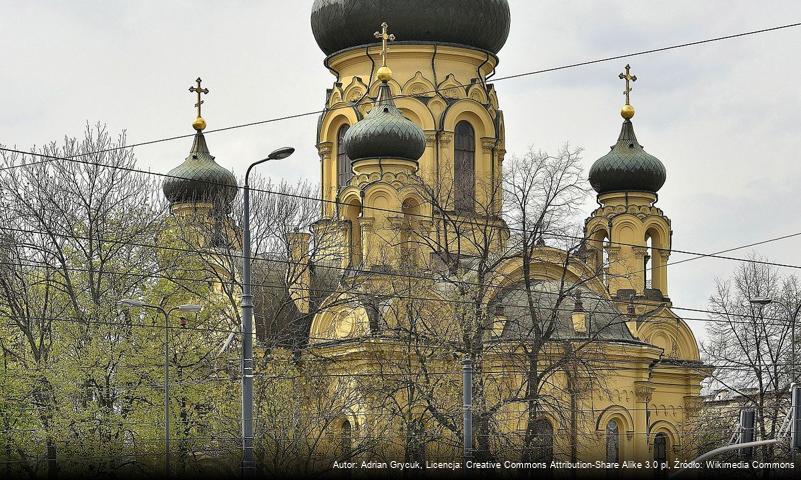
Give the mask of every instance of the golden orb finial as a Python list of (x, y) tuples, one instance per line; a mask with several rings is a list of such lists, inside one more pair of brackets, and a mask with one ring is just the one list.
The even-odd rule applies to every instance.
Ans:
[(386, 66), (383, 66), (378, 69), (377, 73), (377, 77), (380, 81), (385, 82), (387, 82), (392, 79), (393, 72), (390, 68)]
[(193, 86), (189, 87), (189, 92), (197, 94), (197, 103), (194, 105), (197, 109), (197, 116), (192, 125), (196, 131), (200, 132), (206, 128), (206, 122), (203, 118), (201, 112), (201, 107), (204, 102), (201, 98), (201, 94), (208, 94), (210, 90), (201, 86), (202, 81), (200, 77), (196, 78), (197, 87)]
[(621, 109), (620, 115), (626, 120), (629, 120), (634, 117), (635, 113), (635, 111), (634, 107), (629, 104), (625, 104)]
[(197, 117), (192, 124), (193, 128), (197, 131), (200, 132), (204, 130), (206, 128), (207, 124), (205, 120), (201, 117)]

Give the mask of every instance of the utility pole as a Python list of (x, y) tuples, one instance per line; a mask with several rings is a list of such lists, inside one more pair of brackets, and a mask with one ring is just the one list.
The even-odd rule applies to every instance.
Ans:
[(473, 459), (472, 428), (472, 392), (473, 362), (468, 353), (463, 360), (462, 364), (463, 374), (463, 429), (464, 459), (465, 463)]
[(242, 430), (242, 439), (243, 455), (241, 467), (243, 478), (255, 478), (256, 468), (254, 452), (253, 389), (253, 308), (251, 285), (252, 280), (251, 269), (251, 242), (250, 219), (250, 192), (249, 175), (254, 167), (265, 162), (287, 158), (294, 153), (294, 148), (286, 147), (274, 151), (266, 158), (251, 164), (246, 171), (243, 192), (244, 209), (243, 222), (243, 259), (242, 330)]

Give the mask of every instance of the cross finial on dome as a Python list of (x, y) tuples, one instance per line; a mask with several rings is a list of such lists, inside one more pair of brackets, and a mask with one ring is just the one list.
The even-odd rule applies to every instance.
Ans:
[(374, 33), (375, 38), (380, 39), (382, 43), (382, 48), (381, 52), (382, 60), (382, 67), (379, 68), (378, 73), (378, 77), (382, 82), (386, 82), (392, 78), (392, 72), (387, 65), (388, 46), (388, 42), (395, 41), (396, 38), (394, 34), (388, 33), (388, 24), (384, 21), (381, 25), (381, 30)]
[(189, 88), (189, 92), (197, 94), (197, 103), (194, 105), (197, 109), (197, 117), (193, 123), (193, 127), (199, 132), (206, 128), (206, 123), (202, 116), (201, 111), (201, 107), (204, 102), (201, 98), (201, 94), (207, 94), (210, 92), (208, 88), (202, 88), (202, 80), (199, 76), (196, 80), (197, 86), (198, 87), (192, 86)]
[(625, 72), (619, 74), (619, 78), (625, 81), (626, 86), (623, 94), (626, 96), (626, 102), (621, 111), (621, 115), (624, 119), (629, 120), (634, 116), (635, 111), (630, 102), (630, 94), (633, 89), (631, 84), (637, 81), (637, 76), (630, 73), (631, 68), (628, 63), (625, 67)]

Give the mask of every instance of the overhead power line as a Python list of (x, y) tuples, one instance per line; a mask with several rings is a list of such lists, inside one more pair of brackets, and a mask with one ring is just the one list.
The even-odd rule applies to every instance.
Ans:
[[(801, 26), (801, 22), (782, 25), (701, 40), (633, 52), (584, 61), (493, 78), (493, 83), (586, 66), (618, 60), (695, 46), (789, 29)], [(345, 106), (321, 109), (228, 126), (206, 131), (207, 134), (227, 131), (311, 116), (370, 103), (372, 100), (367, 99)], [(129, 148), (145, 146), (194, 137), (193, 133), (160, 138), (136, 143), (122, 147), (117, 147), (76, 155), (72, 158), (99, 154)], [(439, 89), (416, 93), (414, 96), (439, 93)], [(396, 99), (411, 97), (413, 95), (398, 95), (392, 97)], [(23, 166), (23, 165), (1, 168), (2, 171)], [(44, 163), (54, 159), (45, 159), (34, 163)]]
[[(697, 257), (668, 263), (661, 268), (669, 266), (705, 258), (712, 258), (801, 270), (801, 266), (756, 259), (748, 259), (724, 256), (720, 254), (801, 236), (801, 232), (796, 232), (778, 237), (727, 249), (713, 253), (708, 253), (670, 248), (664, 248), (652, 246), (652, 250), (691, 255)], [(61, 160), (69, 162), (101, 167), (169, 179), (188, 180), (184, 177), (148, 171), (131, 167), (104, 164), (70, 157), (61, 157), (18, 150), (0, 146), (0, 151), (47, 158), (53, 160)], [(329, 200), (322, 198), (250, 187), (250, 192), (269, 194), (338, 205), (347, 205), (338, 200)], [(363, 205), (362, 209), (389, 213), (400, 214), (418, 218), (431, 219), (429, 215), (411, 213), (387, 208)], [(543, 238), (555, 238), (568, 239), (580, 242), (587, 241), (591, 238), (555, 233), (542, 233)], [(474, 220), (461, 220), (457, 222), (460, 226), (468, 225), (498, 229), (498, 225)], [(634, 247), (641, 247), (641, 245), (624, 242), (607, 240), (608, 245), (614, 245)], [(210, 181), (191, 179), (194, 181), (227, 188), (235, 188), (229, 185)], [(507, 226), (510, 231), (528, 232), (524, 229)], [(237, 185), (236, 189), (245, 188)], [(29, 162), (28, 166), (36, 165)]]
[[(123, 240), (117, 240), (85, 237), (74, 234), (70, 235), (44, 231), (9, 227), (2, 227), (0, 230), (22, 233), (54, 236), (60, 238), (78, 240), (95, 240), (101, 242), (126, 245), (157, 250), (191, 254), (205, 254), (213, 258), (219, 257), (219, 252), (209, 250), (136, 242), (129, 239)], [(436, 276), (414, 275), (408, 273), (388, 271), (380, 273), (388, 277), (414, 280), (433, 281), (437, 280)], [(254, 256), (251, 260), (253, 261), (284, 264), (288, 266), (295, 266), (306, 267), (306, 264), (279, 257)], [(751, 317), (748, 315), (727, 312), (717, 312), (698, 308), (678, 307), (671, 307), (671, 309), (718, 315), (720, 316)], [(464, 281), (456, 281), (465, 285), (478, 287), (486, 289), (505, 288), (505, 285), (501, 285), (490, 282), (486, 283)], [(342, 270), (339, 266), (321, 264), (315, 264), (315, 269)], [(351, 272), (368, 275), (376, 273), (371, 270), (350, 267)], [(655, 308), (655, 304), (626, 300), (626, 304), (641, 305)], [(245, 258), (241, 255), (229, 250), (228, 258), (240, 260)], [(561, 295), (557, 292), (537, 291), (536, 294), (549, 295)], [(782, 319), (762, 317), (763, 320), (784, 321)], [(691, 319), (686, 320), (705, 321), (707, 319)]]

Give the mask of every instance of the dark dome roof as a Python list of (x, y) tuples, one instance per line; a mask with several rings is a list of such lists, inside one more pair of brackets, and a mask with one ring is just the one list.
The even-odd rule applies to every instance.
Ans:
[(373, 108), (366, 117), (353, 125), (347, 132), (344, 138), (346, 153), (352, 161), (368, 158), (396, 158), (417, 161), (424, 153), (426, 142), (424, 133), (416, 124), (404, 117), (394, 104), (389, 86), (385, 82), (380, 87), (378, 97)]
[(312, 8), (311, 23), (314, 36), (320, 48), (328, 55), (344, 49), (377, 42), (372, 34), (386, 21), (400, 42), (435, 42), (460, 44), (489, 51), (497, 54), (505, 44), (510, 30), (511, 16), (507, 0), (315, 0)]
[(171, 204), (180, 203), (208, 202), (226, 206), (230, 206), (237, 194), (237, 181), (233, 173), (227, 170), (215, 162), (214, 158), (210, 153), (202, 133), (198, 132), (195, 136), (190, 154), (183, 163), (170, 171), (163, 184), (163, 192)]
[(589, 173), (589, 178), (591, 185), (599, 194), (617, 191), (642, 191), (656, 193), (664, 184), (666, 180), (666, 169), (659, 159), (645, 152), (643, 147), (638, 143), (631, 120), (625, 120), (618, 141), (611, 149), (611, 151), (596, 161), (592, 166)]

